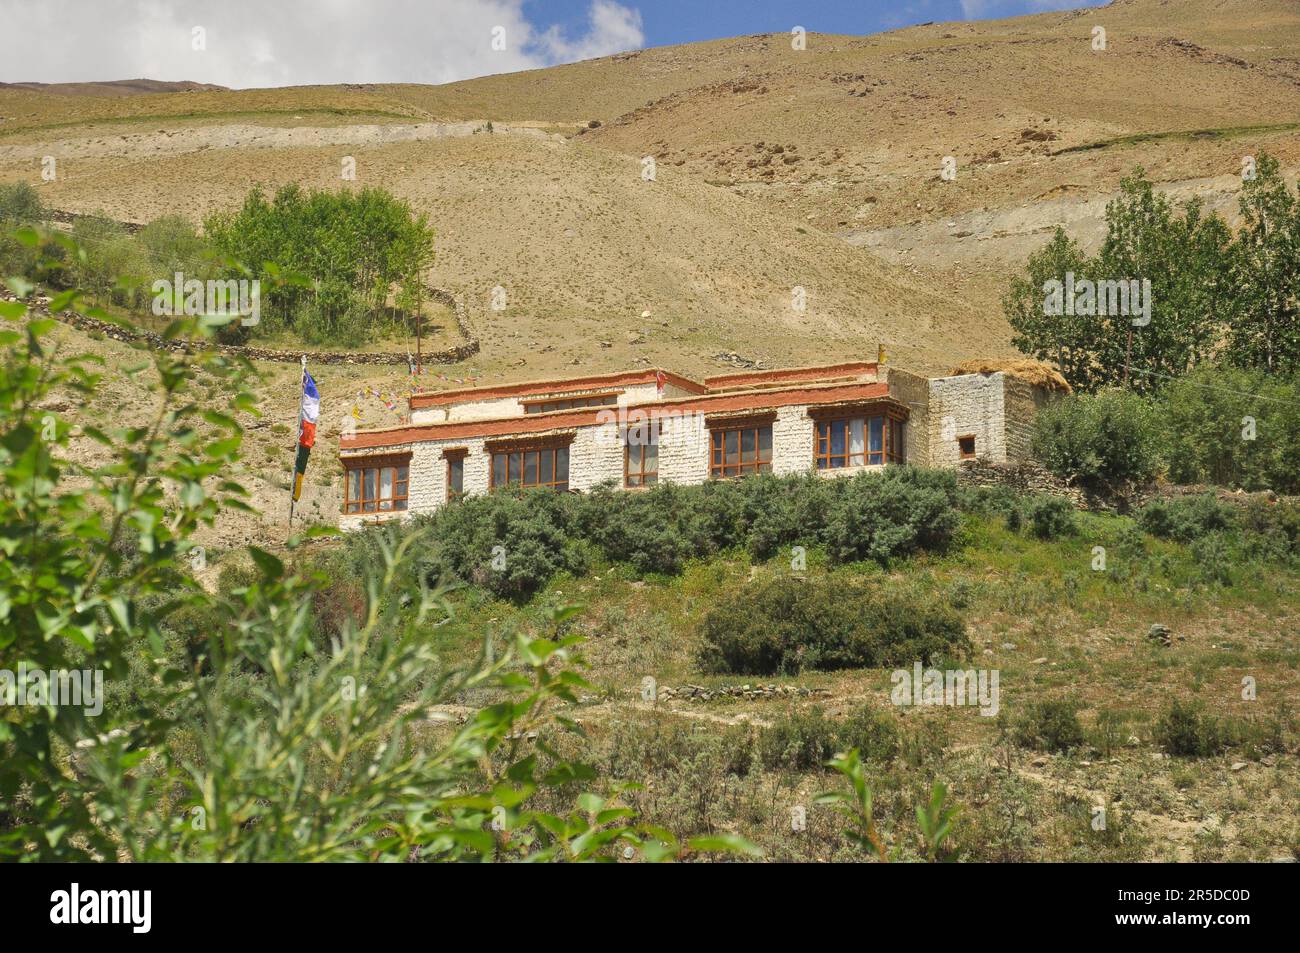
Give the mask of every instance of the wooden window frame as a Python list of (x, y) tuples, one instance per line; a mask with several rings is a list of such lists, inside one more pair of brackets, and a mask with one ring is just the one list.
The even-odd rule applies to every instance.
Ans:
[(616, 406), (618, 398), (624, 391), (605, 392), (564, 397), (529, 400), (521, 400), (524, 415), (594, 407)]
[[(443, 457), (446, 462), (446, 498), (448, 502), (454, 501), (462, 498), (466, 495), (464, 488), (464, 464), (469, 452), (467, 447), (460, 447), (456, 448), (449, 448), (443, 451)], [(461, 478), (461, 490), (454, 490), (452, 486), (452, 466), (458, 462), (460, 466)]]
[[(491, 442), (484, 446), (489, 458), (489, 488), (493, 490), (500, 488), (530, 489), (535, 488), (549, 488), (564, 492), (569, 490), (569, 451), (574, 437), (573, 433), (559, 436), (536, 439), (507, 440)], [(523, 482), (527, 471), (528, 456), (534, 453), (538, 454), (534, 471), (538, 479), (534, 482)], [(542, 465), (542, 454), (550, 454), (552, 480), (541, 481)], [(504, 483), (498, 482), (496, 474), (496, 459), (499, 455), (506, 457), (505, 469), (507, 478)], [(509, 480), (511, 457), (517, 457), (520, 480)], [(564, 480), (559, 479), (560, 465), (559, 451), (564, 451)]]
[[(955, 438), (957, 444), (959, 460), (972, 460), (977, 459), (978, 455), (977, 448), (977, 435), (973, 433), (960, 435)], [(962, 445), (965, 440), (971, 441), (971, 450), (968, 454), (964, 449)]]
[[(771, 473), (773, 465), (775, 413), (769, 412), (754, 415), (706, 419), (706, 427), (709, 431), (709, 479), (734, 479), (758, 473)], [(739, 463), (731, 464), (726, 463), (726, 435), (730, 433), (737, 433), (738, 452), (742, 457)], [(753, 433), (754, 460), (743, 459), (744, 433)], [(769, 434), (768, 456), (766, 460), (761, 459), (762, 433), (765, 429)]]
[[(343, 463), (345, 474), (342, 510), (344, 515), (372, 516), (408, 511), (409, 504), (410, 471), (411, 453), (344, 458)], [(393, 469), (392, 495), (386, 498), (378, 494), (382, 482), (381, 475), (384, 469)], [(373, 497), (365, 497), (365, 471), (375, 470), (373, 485), (375, 493)], [(353, 473), (362, 472), (360, 483), (362, 496), (354, 499), (352, 495)], [(405, 478), (400, 478), (401, 470), (405, 470)], [(386, 509), (381, 506), (386, 502), (390, 505)]]
[[(905, 421), (901, 415), (885, 408), (872, 411), (860, 410), (838, 413), (819, 413), (814, 415), (813, 446), (813, 467), (819, 471), (825, 471), (905, 463)], [(864, 444), (861, 463), (851, 462), (855, 455), (849, 451), (849, 429), (853, 420), (862, 420)], [(832, 454), (831, 428), (838, 424), (845, 427), (845, 453)], [(870, 449), (871, 422), (874, 418), (881, 421), (881, 449), (875, 452)], [(823, 444), (822, 429), (824, 425), (828, 430)], [(832, 465), (831, 461), (842, 461), (838, 464)]]
[[(623, 431), (624, 461), (624, 470), (623, 485), (625, 489), (641, 489), (658, 484), (658, 451), (661, 446), (662, 420), (654, 419), (630, 425)], [(647, 470), (645, 466), (645, 444), (631, 444), (627, 438), (632, 431), (643, 428), (649, 434), (650, 442), (656, 449), (654, 470)], [(634, 469), (632, 461), (632, 454), (634, 447), (638, 450), (639, 459)], [(633, 477), (638, 478), (636, 483), (631, 482)]]

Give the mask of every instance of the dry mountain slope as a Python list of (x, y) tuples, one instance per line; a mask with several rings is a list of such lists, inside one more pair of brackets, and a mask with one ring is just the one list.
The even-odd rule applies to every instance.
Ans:
[[(882, 339), (900, 359), (934, 368), (962, 359), (1005, 354), (1009, 337), (997, 303), (1006, 278), (1058, 222), (1095, 240), (1105, 202), (1122, 176), (1140, 162), (1179, 195), (1199, 195), (1230, 211), (1242, 153), (1268, 148), (1293, 168), (1300, 163), (1300, 9), (1290, 0), (1128, 0), (1107, 7), (999, 21), (931, 25), (862, 38), (809, 35), (807, 51), (792, 50), (787, 35), (755, 36), (636, 52), (529, 73), (495, 76), (444, 86), (318, 87), (101, 97), (0, 90), (0, 178), (39, 181), (38, 153), (61, 157), (59, 181), (40, 185), (55, 207), (137, 220), (178, 211), (195, 217), (237, 201), (251, 182), (338, 187), (341, 156), (359, 159), (357, 185), (384, 185), (429, 212), (440, 234), (435, 282), (467, 294), (484, 335), (483, 363), (493, 373), (552, 373), (580, 364), (613, 368), (643, 359), (695, 371), (721, 349), (775, 362), (868, 352)], [(503, 313), (486, 310), (487, 291), (499, 283), (511, 302)], [(638, 156), (657, 157), (658, 182), (641, 181)], [(801, 315), (789, 306), (794, 285), (808, 289), (810, 310)], [(938, 163), (947, 154), (958, 160), (957, 181), (941, 180)], [(555, 131), (575, 132), (588, 117), (604, 123), (561, 143)], [(1107, 50), (1092, 49), (1091, 29), (1106, 26)], [(506, 135), (475, 134), (490, 119)], [(1227, 130), (1214, 138), (1189, 135), (1200, 129)]]
[[(492, 371), (537, 376), (586, 367), (656, 363), (694, 373), (716, 366), (713, 355), (730, 349), (771, 362), (808, 362), (873, 353), (881, 341), (903, 362), (933, 369), (946, 368), (956, 340), (973, 354), (1006, 353), (1000, 324), (833, 237), (809, 231), (771, 210), (668, 167), (646, 182), (638, 160), (582, 143), (486, 134), (465, 137), (347, 149), (357, 159), (358, 185), (383, 186), (428, 212), (438, 231), (434, 283), (463, 293), (483, 341), (480, 364)], [(76, 160), (45, 192), (54, 206), (144, 220), (174, 211), (196, 218), (238, 202), (251, 182), (338, 187), (339, 148), (317, 147), (219, 149), (126, 162), (107, 156)], [(491, 288), (506, 289), (507, 308), (490, 310)], [(793, 308), (794, 288), (806, 289), (807, 311)]]

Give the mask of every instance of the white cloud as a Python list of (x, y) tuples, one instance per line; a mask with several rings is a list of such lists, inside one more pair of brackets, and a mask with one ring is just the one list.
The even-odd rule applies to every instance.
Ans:
[[(0, 23), (5, 24), (6, 50), (0, 61), (0, 81), (64, 82), (140, 78), (199, 81), (234, 87), (380, 82), (442, 83), (475, 76), (542, 67), (641, 47), (644, 39), (640, 12), (612, 0), (591, 0), (587, 30), (571, 37), (554, 28), (540, 30), (527, 20), (521, 0), (150, 0), (0, 0)], [(193, 28), (204, 27), (207, 49), (193, 50)], [(505, 50), (492, 49), (493, 28), (504, 28)]]

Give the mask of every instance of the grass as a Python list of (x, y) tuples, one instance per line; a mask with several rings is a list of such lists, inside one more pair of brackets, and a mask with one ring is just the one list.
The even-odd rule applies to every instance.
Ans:
[(1274, 124), (1235, 126), (1189, 130), (1141, 133), (1116, 137), (1068, 147), (1053, 151), (1051, 155), (1056, 156), (1109, 148), (1163, 142), (1188, 142), (1198, 140), (1216, 140), (1236, 138), (1251, 135), (1300, 130), (1300, 123), (1276, 123)]
[[(1300, 696), (1300, 648), (1289, 635), (1300, 618), (1300, 577), (1282, 565), (1258, 566), (1238, 572), (1231, 585), (1207, 584), (1190, 548), (1140, 535), (1129, 517), (1081, 514), (1078, 533), (1049, 542), (1008, 530), (1000, 518), (967, 514), (958, 545), (946, 554), (909, 559), (886, 570), (865, 564), (829, 569), (824, 553), (809, 550), (807, 573), (872, 578), (881, 585), (912, 588), (963, 611), (975, 648), (966, 665), (1000, 672), (1002, 718), (985, 718), (972, 708), (899, 709), (889, 704), (890, 671), (870, 669), (765, 678), (702, 675), (693, 663), (702, 613), (754, 577), (789, 572), (786, 554), (761, 563), (735, 552), (689, 564), (679, 576), (638, 578), (624, 566), (598, 565), (581, 578), (557, 577), (529, 603), (517, 607), (465, 588), (452, 596), (456, 619), (430, 636), (448, 659), (476, 652), (484, 631), (503, 625), (540, 628), (548, 606), (577, 602), (586, 608), (574, 621), (594, 690), (584, 693), (577, 713), (587, 737), (577, 742), (579, 755), (654, 790), (635, 799), (648, 816), (677, 830), (740, 829), (777, 859), (853, 857), (830, 815), (806, 806), (834, 780), (822, 772), (755, 769), (744, 775), (728, 773), (744, 738), (793, 713), (818, 705), (836, 722), (866, 704), (881, 712), (902, 732), (902, 754), (872, 771), (885, 839), (912, 851), (914, 799), (937, 777), (964, 807), (958, 838), (971, 860), (1048, 860), (1268, 859), (1292, 855), (1297, 833), (1278, 819), (1290, 817), (1300, 786), (1297, 724), (1279, 701)], [(1239, 732), (1229, 751), (1205, 757), (1166, 757), (1158, 741), (1157, 722), (1175, 699), (1198, 702)], [(1008, 741), (1003, 728), (1048, 698), (1077, 706), (1083, 746), (1054, 753), (1021, 748)], [(815, 696), (644, 703), (639, 692), (646, 676), (661, 686), (784, 684), (824, 690)], [(792, 838), (784, 821), (790, 802), (805, 805), (815, 843)], [(1145, 639), (1151, 622), (1169, 625), (1176, 642), (1165, 648)], [(1241, 699), (1241, 678), (1258, 680), (1259, 701)], [(1107, 571), (1090, 569), (1095, 545), (1107, 548)], [(1106, 829), (1092, 829), (1093, 808), (1108, 804)], [(707, 806), (689, 795), (696, 788), (713, 792)], [(643, 751), (627, 767), (627, 748)], [(1281, 732), (1282, 751), (1268, 740)]]

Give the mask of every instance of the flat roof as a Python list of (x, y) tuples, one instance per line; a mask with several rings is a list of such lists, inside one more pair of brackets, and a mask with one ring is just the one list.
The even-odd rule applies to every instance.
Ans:
[(617, 387), (655, 382), (661, 373), (667, 382), (694, 393), (704, 393), (708, 391), (704, 385), (676, 373), (658, 368), (648, 368), (600, 375), (540, 380), (439, 391), (412, 395), (409, 405), (414, 409), (488, 399), (555, 394), (589, 389)]
[(800, 404), (823, 405), (889, 398), (889, 384), (877, 382), (851, 382), (847, 383), (811, 384), (753, 391), (709, 393), (629, 405), (625, 408), (604, 407), (563, 410), (527, 415), (474, 420), (453, 421), (356, 431), (340, 437), (340, 453), (367, 449), (436, 441), (537, 433), (598, 425), (609, 420), (609, 414), (655, 411), (665, 413), (720, 413), (743, 410), (759, 411)]

